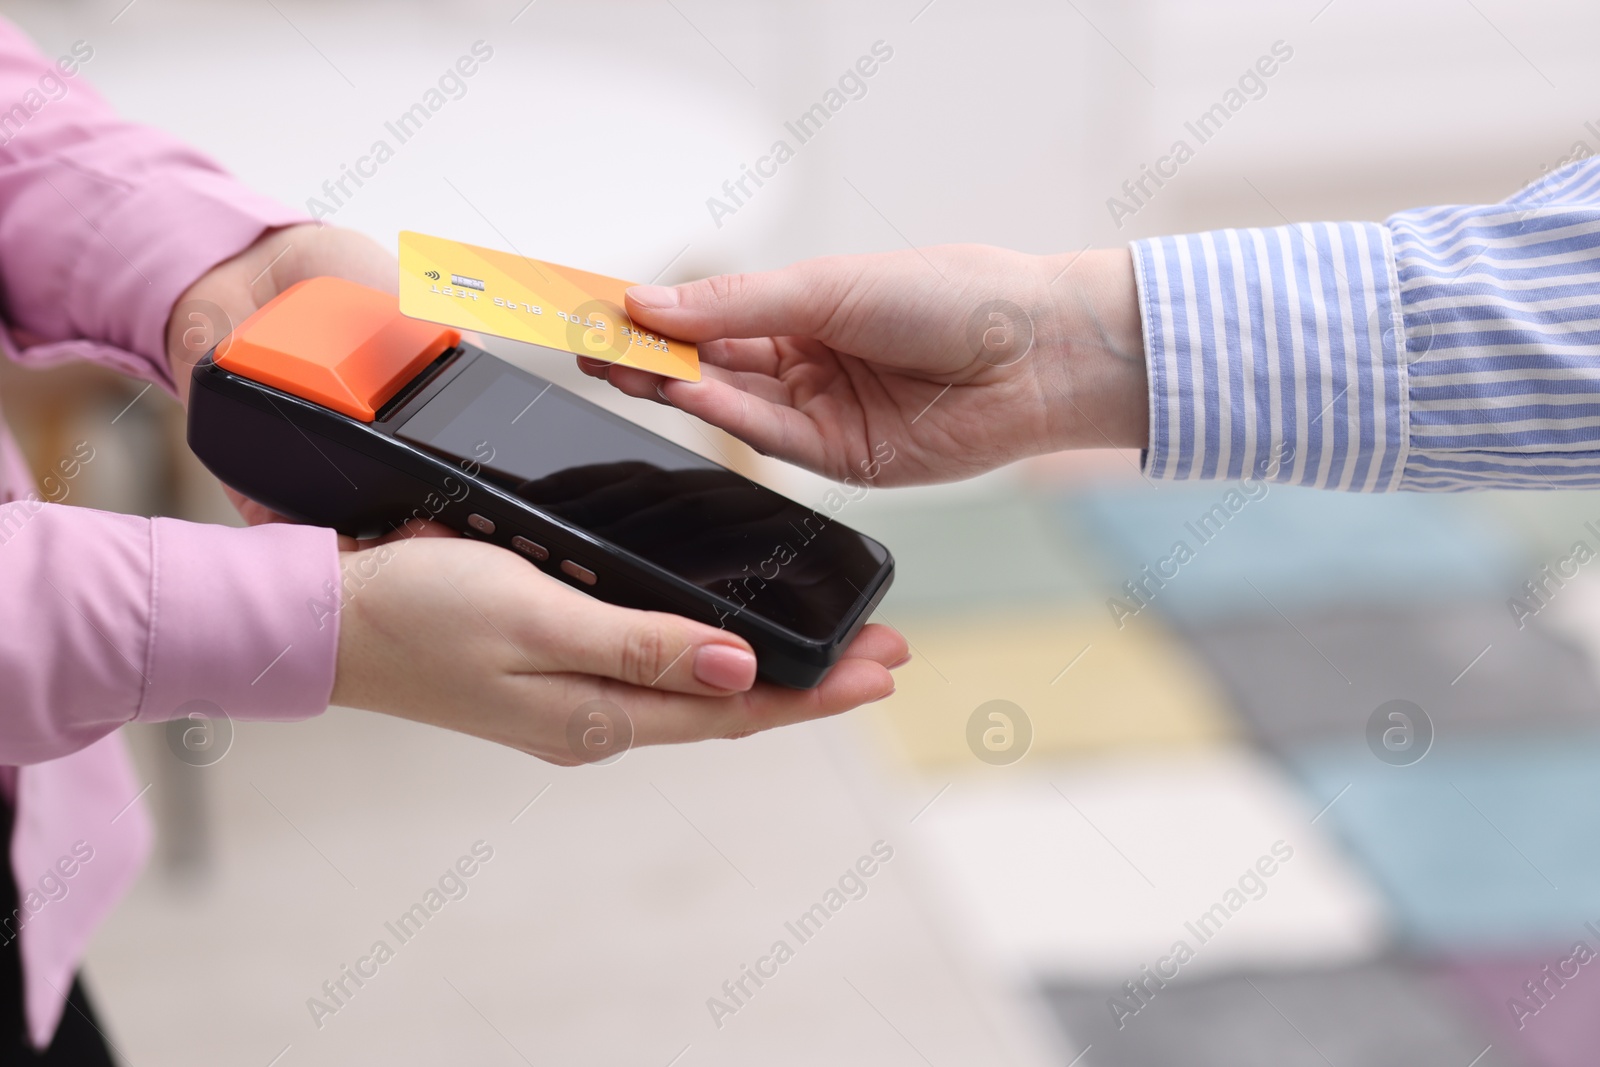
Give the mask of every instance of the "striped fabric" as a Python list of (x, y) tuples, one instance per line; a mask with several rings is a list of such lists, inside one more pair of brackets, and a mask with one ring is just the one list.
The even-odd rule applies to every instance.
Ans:
[(1260, 479), (1314, 487), (1361, 491), (1600, 487), (1600, 158), (1564, 167), (1500, 205), (1422, 209), (1400, 213), (1384, 223), (1331, 223), (1217, 232), (1135, 242), (1134, 254), (1151, 388), (1151, 434), (1145, 473), (1161, 479)]

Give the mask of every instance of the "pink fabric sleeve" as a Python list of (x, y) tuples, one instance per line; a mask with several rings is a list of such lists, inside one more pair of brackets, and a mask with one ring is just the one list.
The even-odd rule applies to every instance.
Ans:
[[(0, 478), (0, 730), (0, 764), (33, 764), (79, 751), (128, 721), (170, 719), (191, 700), (207, 700), (235, 718), (296, 718), (324, 711), (331, 688), (337, 643), (338, 559), (335, 537), (329, 530), (281, 525), (244, 530), (116, 515), (38, 503), (13, 455)], [(304, 218), (245, 189), (212, 162), (164, 133), (121, 120), (85, 82), (82, 67), (94, 50), (82, 41), (60, 60), (45, 59), (15, 27), (0, 20), (0, 313), (8, 329), (0, 341), (14, 359), (35, 364), (82, 357), (172, 388), (164, 350), (165, 325), (177, 297), (211, 267), (245, 249), (265, 230)], [(11, 334), (41, 342), (17, 353)]]
[(23, 500), (0, 506), (0, 604), (8, 605), (6, 626), (0, 627), (0, 674), (6, 695), (0, 721), (0, 764), (28, 765), (58, 758), (88, 746), (128, 721), (162, 721), (182, 714), (193, 700), (238, 719), (299, 719), (323, 712), (332, 689), (337, 642), (338, 565), (334, 534), (327, 529), (281, 524), (241, 529), (120, 515)]
[[(5, 775), (16, 817), (10, 848), (20, 896), (64, 855), (93, 849), (68, 895), (29, 915), (20, 932), (29, 1035), (36, 1048), (47, 1045), (62, 1015), (65, 995), (93, 930), (136, 876), (150, 838), (137, 784), (113, 732), (125, 721), (171, 719), (193, 709), (244, 719), (290, 719), (321, 713), (332, 689), (338, 635), (338, 556), (332, 531), (284, 524), (246, 530), (109, 514), (39, 502), (10, 436), (0, 426), (0, 765), (22, 765)], [(80, 67), (94, 55), (82, 41), (60, 60), (47, 60), (12, 26), (0, 22), (0, 352), (34, 365), (83, 358), (173, 388), (164, 354), (164, 327), (178, 296), (211, 267), (245, 249), (267, 229), (304, 220), (300, 215), (249, 192), (205, 158), (163, 133), (122, 121), (86, 83)]]
[(164, 132), (122, 120), (84, 79), (84, 62), (92, 63), (93, 46), (81, 41), (55, 61), (42, 56), (16, 27), (0, 19), (0, 308), (9, 327), (43, 342), (12, 357), (37, 364), (84, 357), (172, 389), (164, 348), (165, 324), (178, 297), (209, 268), (247, 248), (264, 230), (306, 221), (305, 216), (247, 190), (212, 161)]

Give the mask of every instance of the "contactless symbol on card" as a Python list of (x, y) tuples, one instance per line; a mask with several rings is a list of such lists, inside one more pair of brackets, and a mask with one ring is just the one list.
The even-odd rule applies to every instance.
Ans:
[(400, 310), (409, 317), (516, 340), (688, 381), (701, 379), (696, 345), (656, 335), (635, 325), (624, 311), (624, 294), (629, 282), (477, 246), (407, 231), (400, 234)]

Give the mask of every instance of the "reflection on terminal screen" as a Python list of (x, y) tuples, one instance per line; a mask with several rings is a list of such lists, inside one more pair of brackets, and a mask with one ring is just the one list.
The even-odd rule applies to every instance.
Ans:
[(820, 640), (829, 637), (876, 575), (885, 557), (880, 546), (818, 512), (807, 508), (495, 358), (480, 357), (397, 431), (400, 437), (456, 461), (481, 462), (483, 478), (543, 510), (731, 602), (738, 611), (747, 608), (803, 636)]

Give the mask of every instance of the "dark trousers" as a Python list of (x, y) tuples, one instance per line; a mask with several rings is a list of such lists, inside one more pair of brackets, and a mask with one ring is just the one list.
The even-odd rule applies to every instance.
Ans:
[[(0, 946), (0, 1067), (113, 1067), (114, 1061), (99, 1030), (99, 1024), (79, 982), (74, 981), (62, 1019), (49, 1048), (43, 1052), (35, 1052), (28, 1041), (24, 1010), (21, 960), (16, 939)], [(9, 917), (18, 906), (16, 888), (9, 855), (12, 816), (8, 806), (0, 799), (0, 918)], [(0, 927), (0, 937), (7, 936)]]

